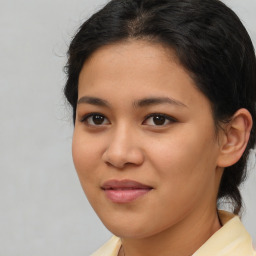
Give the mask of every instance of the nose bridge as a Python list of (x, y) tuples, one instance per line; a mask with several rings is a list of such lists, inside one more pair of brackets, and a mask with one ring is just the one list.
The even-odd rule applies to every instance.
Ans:
[(117, 126), (115, 131), (113, 135), (114, 139), (118, 140), (117, 141), (118, 143), (119, 139), (124, 145), (128, 147), (129, 146), (135, 146), (134, 143), (134, 139), (136, 136), (136, 131), (129, 121), (127, 120), (128, 121), (119, 122), (121, 123)]
[(103, 155), (103, 160), (109, 164), (118, 168), (123, 168), (127, 163), (131, 164), (140, 165), (143, 161), (143, 154), (141, 149), (137, 142), (136, 137), (137, 136), (136, 129), (133, 129), (129, 122), (120, 122), (119, 124), (112, 128), (111, 134), (109, 138), (109, 142), (106, 150)]

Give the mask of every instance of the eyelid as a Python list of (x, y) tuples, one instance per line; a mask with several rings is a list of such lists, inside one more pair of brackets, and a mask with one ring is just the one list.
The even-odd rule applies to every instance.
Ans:
[[(153, 113), (149, 114), (144, 117), (144, 121), (141, 123), (144, 125), (155, 126), (162, 127), (167, 125), (171, 123), (177, 122), (177, 119), (169, 115), (161, 113)], [(108, 118), (103, 114), (98, 112), (92, 112), (84, 115), (79, 119), (81, 123), (85, 123), (88, 126), (92, 126), (99, 127), (110, 124), (110, 122)], [(168, 124), (159, 125), (145, 124), (148, 119), (152, 117), (157, 117), (155, 116), (160, 116), (165, 118), (165, 119), (169, 121)], [(92, 124), (88, 123), (88, 119), (91, 117), (96, 116), (98, 115), (101, 116), (108, 121), (108, 123), (98, 124)]]
[[(160, 113), (152, 113), (148, 115), (144, 118), (144, 120), (142, 124), (144, 124), (149, 118), (157, 116), (160, 116), (165, 118), (169, 121), (171, 122), (169, 123), (174, 123), (178, 121), (177, 119), (173, 117), (166, 114)], [(152, 126), (156, 126), (160, 127), (162, 126), (166, 126), (167, 124), (163, 125), (158, 125), (160, 126), (156, 125), (149, 125)]]
[(94, 124), (94, 125), (88, 123), (87, 121), (90, 117), (97, 116), (95, 115), (101, 116), (108, 120), (108, 124), (110, 124), (110, 122), (107, 117), (103, 114), (98, 112), (93, 112), (89, 113), (85, 115), (84, 115), (80, 118), (80, 122), (83, 123), (84, 123), (89, 126), (96, 126), (94, 127), (98, 126), (98, 127), (106, 125), (107, 124), (102, 124), (98, 125)]

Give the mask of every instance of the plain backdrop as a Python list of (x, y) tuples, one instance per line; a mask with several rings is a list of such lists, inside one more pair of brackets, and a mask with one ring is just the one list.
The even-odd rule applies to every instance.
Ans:
[[(81, 23), (104, 4), (105, 0), (0, 0), (0, 135), (0, 244), (0, 256), (66, 256), (70, 255), (81, 256), (87, 256), (108, 239), (111, 235), (100, 222), (88, 203), (80, 186), (72, 161), (71, 152), (72, 130), (71, 112), (63, 97), (63, 87), (66, 79), (63, 70), (66, 60), (66, 51), (71, 38)], [(247, 182), (243, 185), (243, 194), (246, 207), (243, 222), (256, 243), (256, 171), (254, 167)], [(235, 10), (247, 28), (256, 46), (256, 0), (226, 0), (225, 2)]]

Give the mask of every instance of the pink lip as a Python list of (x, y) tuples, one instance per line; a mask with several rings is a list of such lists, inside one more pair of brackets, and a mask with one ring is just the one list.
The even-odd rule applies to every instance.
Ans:
[(101, 188), (103, 189), (108, 199), (109, 199), (113, 202), (118, 203), (127, 203), (133, 201), (142, 196), (148, 193), (152, 188), (152, 187), (140, 183), (135, 181), (129, 180), (110, 180), (106, 182), (105, 182)]

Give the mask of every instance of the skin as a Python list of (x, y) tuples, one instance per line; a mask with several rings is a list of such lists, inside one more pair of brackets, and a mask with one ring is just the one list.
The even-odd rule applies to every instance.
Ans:
[[(73, 159), (81, 184), (88, 199), (97, 214), (107, 228), (122, 239), (122, 248), (119, 255), (134, 256), (149, 255), (160, 255), (185, 256), (192, 255), (209, 237), (221, 227), (216, 210), (216, 197), (223, 169), (219, 162), (224, 161), (222, 155), (222, 145), (228, 141), (224, 133), (216, 134), (210, 102), (197, 88), (187, 72), (179, 63), (173, 52), (157, 44), (133, 40), (103, 47), (98, 50), (85, 62), (79, 77), (77, 113), (73, 139)], [(122, 180), (127, 179), (134, 180), (152, 187), (151, 191), (131, 202), (122, 204), (113, 202), (107, 198), (101, 187), (103, 183), (112, 179)], [(153, 117), (146, 116), (160, 113), (169, 116), (170, 120), (164, 119), (164, 125), (155, 125)], [(141, 103), (144, 98), (157, 98), (173, 99), (168, 102)], [(96, 125), (92, 117), (86, 118), (89, 113), (101, 113), (103, 123)], [(91, 101), (91, 97), (99, 99)]]

